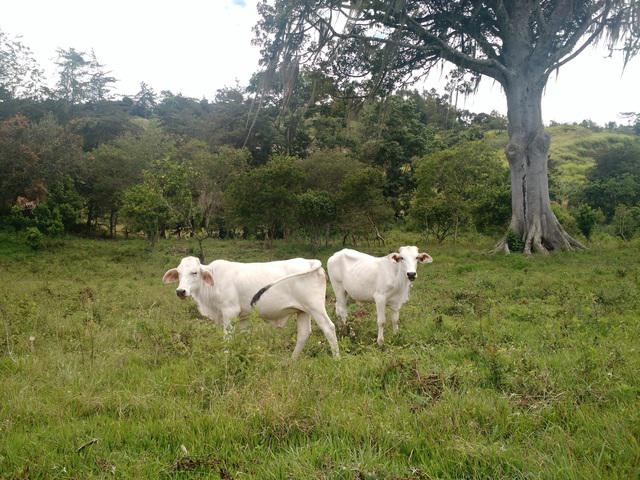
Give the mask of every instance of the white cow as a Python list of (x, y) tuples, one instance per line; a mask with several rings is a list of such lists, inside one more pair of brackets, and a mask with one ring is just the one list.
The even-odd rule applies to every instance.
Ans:
[(416, 246), (402, 246), (398, 251), (382, 257), (376, 257), (350, 249), (343, 249), (330, 257), (327, 264), (330, 279), (336, 298), (336, 313), (345, 324), (347, 319), (347, 294), (356, 301), (369, 302), (373, 301), (376, 305), (378, 332), (377, 341), (380, 346), (384, 343), (385, 308), (388, 304), (392, 313), (391, 319), (394, 332), (398, 330), (399, 311), (402, 305), (407, 302), (411, 284), (417, 277), (416, 267), (418, 262), (429, 263), (433, 261), (430, 255), (426, 253), (420, 253)]
[(164, 283), (180, 281), (175, 293), (181, 298), (193, 297), (201, 314), (222, 325), (227, 336), (231, 333), (231, 320), (238, 317), (244, 325), (254, 304), (260, 316), (276, 326), (283, 327), (291, 314), (297, 314), (297, 341), (293, 354), (293, 359), (299, 355), (311, 332), (311, 316), (315, 320), (329, 342), (334, 356), (338, 357), (339, 353), (334, 324), (330, 319), (325, 309), (326, 277), (320, 261), (298, 258), (289, 260), (260, 263), (241, 263), (222, 260), (216, 260), (207, 265), (202, 265), (197, 257), (184, 257), (178, 267), (168, 270), (163, 277)]

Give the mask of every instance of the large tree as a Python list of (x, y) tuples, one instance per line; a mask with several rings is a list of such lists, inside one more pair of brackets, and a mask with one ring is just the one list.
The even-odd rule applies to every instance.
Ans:
[(43, 74), (30, 49), (21, 42), (19, 38), (14, 38), (0, 30), (0, 103), (9, 99), (22, 98), (29, 98), (34, 99), (39, 97), (42, 93), (42, 78)]
[[(274, 4), (262, 3), (259, 8), (261, 17), (256, 27), (257, 43), (262, 47), (263, 63), (267, 69), (275, 71), (282, 64), (305, 64), (322, 69), (355, 95), (390, 90), (421, 77), (434, 66), (445, 60), (479, 78), (483, 76), (493, 79), (501, 85), (507, 97), (509, 141), (506, 150), (511, 172), (512, 206), (511, 230), (523, 239), (526, 253), (579, 248), (580, 244), (565, 232), (550, 208), (547, 171), (549, 138), (544, 129), (541, 110), (542, 95), (549, 75), (574, 58), (596, 41), (603, 39), (610, 51), (622, 49), (625, 63), (640, 50), (640, 2), (636, 0), (452, 0), (275, 0)], [(509, 251), (505, 241), (501, 241), (497, 248)]]

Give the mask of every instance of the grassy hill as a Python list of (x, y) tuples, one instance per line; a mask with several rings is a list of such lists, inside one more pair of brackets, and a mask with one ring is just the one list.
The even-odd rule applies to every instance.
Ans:
[[(587, 252), (528, 259), (518, 256), (485, 256), (491, 239), (425, 249), (435, 258), (433, 265), (421, 266), (410, 300), (401, 313), (399, 334), (388, 333), (386, 347), (377, 348), (374, 307), (350, 304), (350, 326), (337, 328), (343, 358), (335, 362), (316, 327), (298, 363), (288, 360), (295, 343), (294, 321), (283, 329), (270, 328), (255, 318), (249, 331), (236, 333), (226, 352), (220, 329), (199, 317), (192, 301), (178, 301), (171, 286), (160, 283), (164, 271), (174, 266), (191, 246), (184, 241), (162, 241), (155, 252), (148, 252), (141, 241), (104, 241), (73, 239), (55, 242), (48, 250), (34, 255), (8, 236), (0, 237), (0, 386), (0, 478), (318, 478), (355, 479), (504, 478), (637, 478), (640, 473), (640, 358), (637, 341), (640, 336), (640, 258), (637, 244), (599, 243)], [(206, 241), (208, 259), (264, 260), (313, 255), (301, 247), (280, 242), (270, 251), (253, 242)], [(397, 236), (388, 240), (394, 245), (418, 242), (417, 238)], [(390, 248), (359, 246), (373, 253), (386, 254)], [(318, 253), (323, 262), (339, 246)]]
[[(560, 199), (570, 195), (575, 192), (586, 183), (589, 171), (595, 164), (595, 156), (598, 152), (610, 148), (616, 144), (630, 141), (638, 141), (638, 136), (608, 131), (595, 131), (581, 126), (560, 124), (551, 126), (546, 129), (551, 138), (549, 157), (550, 157), (550, 181), (553, 195)], [(508, 140), (506, 132), (498, 132), (492, 131), (485, 134), (485, 140), (498, 149), (503, 149)]]

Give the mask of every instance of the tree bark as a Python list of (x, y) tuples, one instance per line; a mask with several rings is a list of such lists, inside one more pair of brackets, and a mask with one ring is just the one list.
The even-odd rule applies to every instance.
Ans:
[[(549, 136), (545, 133), (541, 112), (541, 100), (545, 81), (544, 77), (531, 79), (529, 75), (523, 73), (506, 82), (505, 86), (508, 108), (508, 130), (509, 138), (506, 153), (510, 168), (512, 199), (512, 216), (509, 228), (523, 241), (525, 255), (534, 252), (547, 253), (551, 250), (570, 250), (583, 248), (581, 244), (566, 232), (551, 209), (548, 185), (548, 174), (547, 167), (549, 144)], [(505, 239), (496, 245), (496, 251), (510, 251)]]

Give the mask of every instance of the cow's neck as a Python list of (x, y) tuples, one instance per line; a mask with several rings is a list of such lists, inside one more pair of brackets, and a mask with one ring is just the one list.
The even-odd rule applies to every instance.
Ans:
[(403, 263), (396, 263), (394, 271), (395, 271), (395, 284), (398, 290), (404, 290), (409, 288), (410, 283), (407, 277), (406, 270)]
[(192, 292), (192, 296), (196, 302), (199, 312), (203, 315), (209, 317), (215, 317), (216, 319), (221, 316), (219, 309), (217, 308), (218, 304), (216, 300), (216, 290), (215, 286), (211, 287), (203, 286), (196, 291)]

